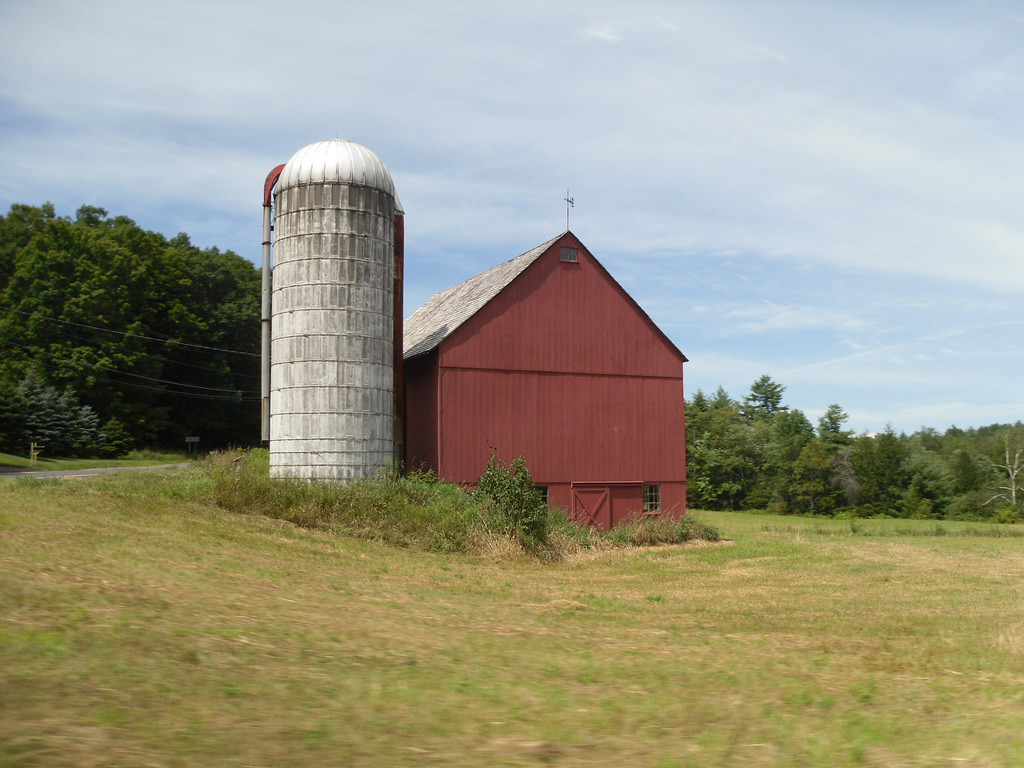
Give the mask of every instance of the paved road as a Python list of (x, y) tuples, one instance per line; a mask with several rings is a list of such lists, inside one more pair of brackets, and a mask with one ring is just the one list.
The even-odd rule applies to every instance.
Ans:
[(183, 463), (147, 466), (101, 467), (95, 468), (72, 470), (41, 470), (12, 467), (0, 467), (0, 479), (13, 477), (46, 478), (78, 478), (111, 473), (138, 471), (147, 471), (164, 470), (189, 467), (192, 463), (187, 462)]

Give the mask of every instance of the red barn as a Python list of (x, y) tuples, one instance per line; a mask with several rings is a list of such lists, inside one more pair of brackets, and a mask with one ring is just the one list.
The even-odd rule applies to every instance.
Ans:
[(405, 322), (406, 467), (432, 469), (445, 480), (467, 485), (476, 483), (493, 451), (505, 462), (524, 455), (537, 485), (547, 490), (548, 504), (566, 507), (573, 519), (606, 529), (640, 512), (685, 515), (686, 489), (683, 355), (572, 233), (568, 232), (435, 296)]

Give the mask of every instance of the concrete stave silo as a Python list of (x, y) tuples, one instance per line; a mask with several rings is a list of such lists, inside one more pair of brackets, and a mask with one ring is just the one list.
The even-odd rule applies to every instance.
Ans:
[(331, 140), (312, 144), (296, 153), (281, 170), (275, 186), (274, 261), (271, 306), (269, 412), (270, 469), (272, 477), (331, 480), (355, 480), (371, 477), (394, 465), (396, 453), (396, 396), (395, 339), (401, 336), (401, 297), (401, 242), (396, 242), (396, 221), (401, 235), (401, 209), (389, 170), (372, 151), (354, 142)]

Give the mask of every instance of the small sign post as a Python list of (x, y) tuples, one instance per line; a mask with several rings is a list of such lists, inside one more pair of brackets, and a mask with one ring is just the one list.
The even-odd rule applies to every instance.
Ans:
[(198, 450), (199, 436), (186, 436), (185, 439), (187, 455), (191, 456), (196, 455)]

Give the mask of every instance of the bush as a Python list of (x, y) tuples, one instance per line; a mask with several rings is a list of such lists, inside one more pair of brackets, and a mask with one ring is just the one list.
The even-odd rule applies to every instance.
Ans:
[(985, 505), (992, 494), (979, 490), (975, 490), (958, 496), (951, 502), (946, 511), (945, 517), (949, 520), (979, 521), (984, 520), (990, 515), (991, 509)]
[(712, 542), (719, 541), (720, 537), (717, 529), (691, 516), (678, 519), (658, 516), (634, 518), (613, 529), (607, 536), (611, 541), (621, 546), (649, 546), (681, 543), (697, 540)]
[(598, 548), (607, 541), (602, 532), (595, 528), (581, 525), (577, 522), (569, 518), (568, 510), (560, 507), (548, 509), (548, 541), (553, 548), (564, 554), (574, 554), (584, 551)]
[(534, 484), (524, 458), (520, 455), (507, 467), (492, 453), (487, 466), (477, 485), (477, 491), (488, 499), (504, 532), (517, 536), (526, 548), (532, 550), (546, 543), (549, 523), (547, 506), (540, 492)]
[(1020, 522), (1021, 519), (1018, 508), (1006, 505), (996, 509), (988, 521), (993, 523), (1004, 524), (1014, 524)]
[(119, 458), (128, 454), (134, 447), (133, 440), (122, 422), (115, 417), (111, 417), (103, 427), (100, 437), (98, 453), (102, 458)]

